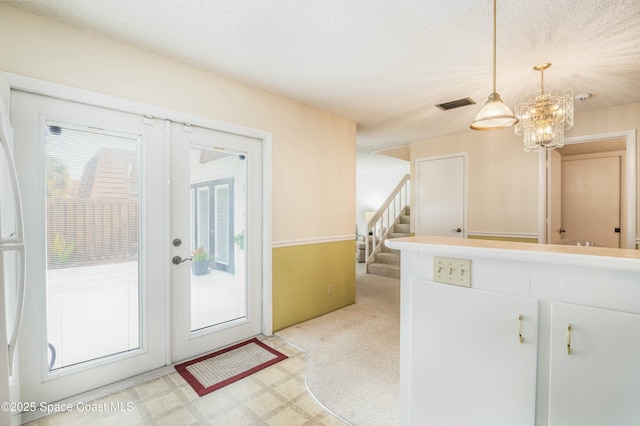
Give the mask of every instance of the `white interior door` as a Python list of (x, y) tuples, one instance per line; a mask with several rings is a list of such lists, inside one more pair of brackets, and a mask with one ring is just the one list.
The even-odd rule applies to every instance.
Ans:
[(28, 270), (24, 320), (21, 333), (20, 370), (23, 401), (53, 402), (163, 366), (166, 361), (165, 311), (167, 268), (162, 268), (168, 253), (165, 243), (166, 216), (164, 126), (162, 122), (127, 113), (21, 92), (15, 90), (12, 94), (12, 114), (15, 130), (15, 156), (24, 204)]
[(619, 248), (621, 231), (621, 156), (611, 156), (587, 158), (583, 156), (562, 156), (562, 227), (565, 231), (563, 238), (572, 241), (591, 241), (600, 246)]
[(261, 315), (262, 285), (262, 226), (261, 141), (246, 137), (199, 127), (171, 124), (171, 225), (172, 339), (172, 360), (179, 361), (224, 346), (260, 333), (262, 328)]
[(450, 156), (434, 157), (417, 160), (418, 185), (417, 190), (417, 234), (424, 236), (441, 236), (463, 238), (467, 236), (466, 223), (466, 154), (455, 154)]

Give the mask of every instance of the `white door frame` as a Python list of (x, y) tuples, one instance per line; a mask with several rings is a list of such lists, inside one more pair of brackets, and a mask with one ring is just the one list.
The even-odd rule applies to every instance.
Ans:
[[(7, 81), (12, 89), (21, 90), (64, 100), (78, 102), (140, 115), (172, 121), (178, 123), (187, 123), (225, 132), (232, 133), (261, 140), (262, 146), (262, 177), (263, 201), (262, 210), (263, 240), (262, 255), (263, 260), (262, 271), (262, 334), (269, 336), (273, 334), (272, 317), (272, 133), (188, 113), (77, 88), (24, 76), (0, 71), (0, 75)], [(170, 229), (165, 229), (165, 236), (166, 244), (165, 251), (167, 260), (166, 265), (166, 294), (170, 295)], [(171, 363), (170, 343), (171, 339), (167, 339), (167, 366)], [(170, 329), (170, 311), (167, 311), (167, 334)], [(165, 214), (170, 219), (169, 203), (167, 203)], [(169, 164), (166, 164), (166, 175), (169, 176)], [(167, 297), (166, 306), (170, 307), (170, 302)], [(167, 191), (169, 191), (169, 182), (167, 182)], [(168, 151), (169, 144), (165, 144)]]
[[(414, 162), (414, 175), (412, 179), (415, 183), (414, 197), (413, 204), (415, 212), (415, 221), (419, 221), (420, 216), (418, 195), (419, 193), (419, 168), (420, 162), (438, 160), (458, 157), (462, 157), (463, 161), (463, 170), (464, 174), (463, 179), (463, 238), (468, 238), (468, 226), (467, 222), (468, 218), (467, 214), (468, 202), (468, 153), (464, 152), (459, 152), (457, 153), (453, 153), (434, 156), (422, 157), (416, 158)], [(414, 228), (417, 232), (418, 228), (417, 222), (414, 222)]]
[[(626, 221), (625, 225), (626, 248), (636, 249), (636, 208), (637, 157), (636, 140), (636, 129), (628, 130), (574, 137), (565, 139), (565, 145), (584, 143), (602, 140), (625, 138), (626, 142)], [(538, 154), (538, 243), (547, 243), (547, 188), (548, 190), (546, 169), (547, 167), (547, 158), (546, 151), (542, 150)]]

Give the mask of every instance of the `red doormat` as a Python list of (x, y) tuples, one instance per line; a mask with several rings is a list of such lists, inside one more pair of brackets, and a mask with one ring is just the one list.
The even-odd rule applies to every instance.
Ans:
[(203, 396), (283, 360), (288, 357), (254, 338), (249, 340), (181, 364), (174, 366), (177, 371), (192, 387), (199, 396)]

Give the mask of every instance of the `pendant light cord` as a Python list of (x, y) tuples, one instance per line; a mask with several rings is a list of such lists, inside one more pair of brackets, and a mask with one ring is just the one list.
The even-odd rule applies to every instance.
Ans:
[(493, 93), (496, 93), (496, 57), (496, 10), (497, 10), (496, 6), (497, 0), (493, 0)]

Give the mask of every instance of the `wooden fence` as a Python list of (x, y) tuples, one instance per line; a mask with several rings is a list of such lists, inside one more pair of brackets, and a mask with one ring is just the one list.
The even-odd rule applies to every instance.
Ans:
[(47, 253), (48, 269), (73, 267), (118, 262), (137, 259), (139, 234), (138, 225), (138, 203), (136, 199), (62, 199), (48, 198), (47, 203)]

